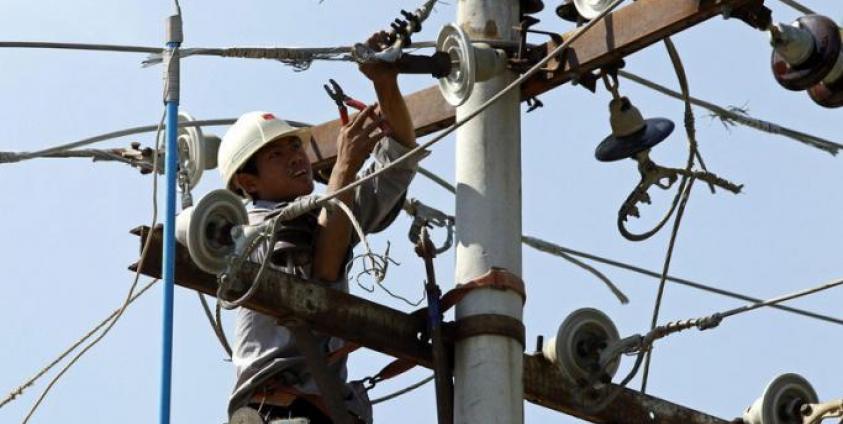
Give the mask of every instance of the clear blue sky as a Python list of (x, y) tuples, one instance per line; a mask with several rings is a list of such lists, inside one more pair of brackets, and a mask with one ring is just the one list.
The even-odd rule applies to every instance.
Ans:
[[(138, 257), (138, 241), (127, 230), (150, 221), (151, 178), (119, 164), (93, 164), (85, 160), (39, 160), (0, 167), (3, 191), (0, 207), (5, 224), (0, 241), (2, 295), (0, 299), (0, 395), (5, 396), (120, 304), (133, 276), (125, 268)], [(840, 258), (843, 160), (786, 139), (739, 127), (728, 130), (696, 108), (700, 148), (711, 170), (745, 185), (745, 194), (711, 194), (699, 183), (688, 206), (674, 256), (671, 273), (759, 297), (771, 297), (843, 276)], [(659, 270), (664, 257), (668, 231), (642, 243), (627, 242), (615, 230), (616, 210), (638, 179), (633, 162), (602, 164), (593, 159), (593, 148), (609, 131), (605, 90), (593, 95), (580, 88), (566, 86), (541, 97), (546, 107), (523, 117), (523, 226), (526, 234)], [(652, 394), (729, 419), (739, 415), (773, 376), (783, 372), (802, 372), (825, 400), (841, 394), (841, 327), (774, 310), (763, 310), (726, 321), (718, 330), (682, 334), (658, 344), (649, 387)], [(126, 127), (156, 123), (161, 114), (161, 68), (140, 69), (143, 55), (8, 49), (0, 51), (0, 150), (32, 150)], [(149, 293), (131, 307), (110, 335), (60, 381), (31, 422), (156, 422), (158, 411), (161, 289)], [(420, 1), (184, 1), (185, 47), (266, 46), (331, 46), (360, 41), (392, 20), (401, 8), (415, 8)], [(840, 112), (816, 107), (805, 94), (782, 90), (771, 77), (766, 35), (737, 22), (714, 19), (674, 38), (687, 67), (692, 94), (725, 105), (747, 106), (757, 116), (841, 142)], [(316, 123), (335, 118), (337, 112), (320, 85), (334, 77), (352, 94), (370, 102), (375, 97), (363, 76), (349, 63), (315, 63), (309, 71), (298, 73), (276, 62), (190, 57), (182, 63), (182, 106), (199, 119), (235, 117), (248, 110), (265, 109), (289, 119)], [(0, 39), (162, 45), (164, 19), (173, 9), (170, 1), (5, 1), (0, 20)], [(632, 300), (622, 307), (598, 280), (567, 262), (524, 248), (524, 277), (529, 293), (525, 311), (529, 350), (537, 334), (549, 335), (571, 310), (590, 305), (608, 312), (625, 336), (648, 329), (657, 280), (598, 265)], [(172, 422), (222, 423), (234, 375), (204, 317), (194, 293), (177, 288)], [(389, 230), (371, 240), (381, 250), (389, 239), (401, 266), (393, 268), (387, 284), (409, 297), (420, 296), (422, 265), (405, 239), (410, 220), (403, 215)], [(663, 321), (693, 317), (740, 305), (737, 301), (669, 284), (662, 312)], [(432, 385), (375, 408), (377, 422), (429, 423), (436, 419)], [(627, 69), (676, 88), (676, 81), (663, 46), (656, 45), (629, 58)], [(681, 124), (682, 104), (624, 81), (621, 88), (647, 116), (665, 116)], [(680, 127), (653, 155), (657, 162), (678, 167), (685, 162), (685, 139)], [(411, 196), (452, 212), (453, 198), (421, 177), (410, 187)], [(48, 380), (44, 379), (0, 412), (0, 422), (20, 422)], [(438, 144), (424, 165), (452, 180), (454, 139)], [(840, 316), (843, 291), (836, 290), (793, 303), (815, 311)], [(377, 353), (354, 353), (350, 367), (354, 378), (377, 370), (389, 360)], [(417, 40), (434, 39), (440, 26), (455, 19), (455, 5), (441, 4)], [(526, 422), (578, 422), (572, 418), (526, 404)], [(377, 397), (429, 375), (424, 369), (379, 386), (371, 395)], [(438, 258), (438, 276), (445, 289), (452, 285), (453, 253)], [(806, 4), (836, 19), (843, 16), (843, 5), (831, 1), (805, 0)], [(561, 32), (571, 28), (553, 15), (554, 1), (543, 11), (541, 28)], [(434, 84), (429, 77), (409, 76), (400, 80), (406, 93)], [(195, 196), (221, 186), (215, 171), (207, 172)], [(410, 309), (378, 292), (371, 295), (356, 289), (354, 293), (397, 308)], [(776, 19), (790, 22), (798, 14), (770, 0)], [(668, 197), (657, 196), (655, 205), (642, 211), (650, 220), (660, 213)], [(103, 144), (124, 147), (131, 141), (152, 144), (149, 134)], [(222, 136), (225, 127), (207, 130)]]

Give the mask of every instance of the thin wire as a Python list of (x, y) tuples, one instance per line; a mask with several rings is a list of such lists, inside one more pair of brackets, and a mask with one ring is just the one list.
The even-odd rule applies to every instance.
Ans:
[[(532, 247), (545, 243), (553, 245), (555, 249), (579, 257), (642, 275), (654, 278), (661, 278), (661, 274), (657, 272), (611, 259), (557, 245), (535, 238), (528, 236), (522, 236), (522, 243)], [(752, 297), (738, 293), (717, 288), (712, 286), (673, 276), (667, 275), (665, 279), (673, 283), (718, 295), (750, 302), (762, 302), (762, 299)], [(782, 305), (774, 304), (769, 307), (838, 325), (843, 325), (843, 319), (836, 318)]]
[(778, 0), (782, 3), (802, 13), (812, 15), (817, 13), (808, 7), (803, 5), (795, 0)]
[[(669, 322), (664, 325), (654, 327), (643, 336), (636, 335), (626, 340), (633, 340), (634, 345), (627, 346), (626, 354), (636, 354), (636, 361), (624, 380), (610, 392), (606, 399), (596, 406), (588, 409), (595, 410), (602, 410), (612, 402), (619, 392), (637, 373), (643, 357), (651, 353), (655, 341), (674, 335), (692, 328), (696, 328), (701, 331), (717, 328), (725, 318), (755, 310), (762, 307), (775, 305), (782, 302), (806, 296), (843, 285), (843, 280), (836, 281), (800, 291), (787, 295), (749, 305), (743, 306), (726, 311), (699, 318)], [(597, 381), (592, 381), (586, 386), (590, 386)], [(644, 378), (646, 382), (647, 375), (645, 369)]]
[(227, 354), (230, 361), (232, 354), (232, 350), (228, 341), (222, 325), (222, 323), (218, 315), (216, 319), (205, 297), (202, 293), (197, 292), (203, 310), (221, 346)]
[[(694, 117), (690, 101), (690, 92), (686, 73), (679, 54), (670, 38), (665, 38), (664, 43), (669, 55), (680, 85), (685, 106), (685, 117), (684, 121), (689, 145), (689, 155), (686, 168), (690, 172), (694, 164), (694, 158), (698, 158), (704, 170), (705, 168), (698, 150)], [(666, 275), (668, 274), (678, 232), (681, 225), (681, 221), (695, 181), (695, 177), (683, 178), (679, 195), (681, 196), (667, 250), (651, 320), (651, 331), (656, 327), (666, 284)], [(646, 353), (642, 379), (641, 392), (646, 394), (646, 389), (653, 350), (652, 346)], [(712, 193), (715, 187), (711, 186)], [(687, 180), (687, 186), (683, 183)]]
[[(127, 152), (127, 150), (119, 149), (102, 150), (98, 149), (81, 149), (79, 150), (68, 150), (44, 155), (40, 158), (56, 159), (73, 158), (90, 158), (94, 162), (117, 162), (125, 164), (138, 169), (143, 173), (147, 173), (152, 172), (152, 166), (145, 158), (141, 159), (135, 157), (122, 155), (121, 152)], [(6, 152), (0, 151), (0, 164), (5, 163), (17, 162), (16, 157), (21, 153), (15, 152)]]
[(708, 330), (719, 327), (724, 319), (766, 307), (774, 306), (783, 302), (811, 295), (843, 285), (843, 279), (837, 280), (814, 287), (802, 290), (789, 294), (720, 312), (703, 317), (685, 320), (668, 322), (667, 324), (654, 328), (644, 336), (640, 338), (639, 346), (637, 348), (640, 354), (649, 350), (655, 341), (692, 328), (696, 328), (702, 331)]
[(418, 388), (423, 386), (434, 379), (433, 375), (428, 377), (403, 389), (397, 391), (375, 399), (371, 400), (371, 404), (373, 405), (387, 401), (395, 398), (412, 391)]
[(133, 46), (127, 45), (96, 44), (76, 43), (44, 42), (38, 42), (4, 41), (0, 43), (0, 48), (9, 48), (62, 49), (75, 50), (98, 51), (124, 52), (137, 53), (158, 53), (162, 52), (162, 48), (158, 47)]
[[(41, 377), (75, 350), (80, 345), (87, 340), (108, 323), (119, 313), (120, 309), (117, 309), (93, 328), (81, 338), (75, 342), (50, 363), (39, 371), (36, 374), (10, 393), (0, 404), (1, 408), (18, 397), (23, 394), (24, 390), (30, 387)], [(138, 298), (151, 288), (160, 279), (154, 279), (132, 296), (128, 303), (131, 304)]]
[[(82, 147), (104, 141), (136, 134), (160, 131), (167, 128), (165, 124), (163, 127), (156, 125), (148, 125), (129, 128), (102, 134), (76, 141), (51, 147), (33, 152), (22, 152), (18, 153), (6, 152), (0, 152), (0, 164), (14, 162), (53, 155), (68, 150)], [(237, 121), (235, 119), (215, 119), (186, 122), (179, 122), (179, 128), (210, 126), (221, 126), (230, 125)], [(305, 123), (294, 121), (287, 121), (291, 126), (300, 127), (311, 126)]]
[[(651, 321), (651, 330), (656, 327), (663, 298), (664, 291), (666, 284), (666, 276), (669, 270), (675, 243), (684, 213), (695, 179), (691, 178), (682, 194), (682, 198), (679, 205), (671, 234), (662, 272)], [(651, 347), (646, 354), (642, 378), (641, 393), (646, 393), (649, 371), (653, 348)]]
[[(526, 245), (549, 254), (555, 254), (551, 251), (557, 251), (642, 275), (659, 279), (663, 277), (661, 273), (612, 259), (573, 249), (544, 240), (526, 235), (522, 235), (521, 242)], [(722, 289), (709, 285), (670, 275), (664, 275), (666, 280), (673, 283), (722, 296), (750, 302), (761, 302), (761, 299)], [(843, 319), (837, 318), (783, 305), (771, 305), (771, 307), (787, 312), (838, 325), (843, 325)], [(455, 194), (455, 187), (439, 176), (424, 167), (419, 167), (418, 172), (450, 192)], [(552, 249), (543, 249), (547, 245)]]
[(456, 194), (456, 188), (446, 180), (427, 169), (423, 167), (419, 166), (418, 168), (418, 172), (432, 181), (437, 184), (449, 191), (453, 194)]
[(780, 303), (792, 300), (810, 295), (833, 288), (843, 285), (843, 279), (840, 279), (812, 288), (807, 289), (761, 302), (756, 303), (735, 308), (728, 311), (717, 314), (722, 318), (733, 316), (752, 311), (760, 308), (774, 306)]
[[(539, 239), (532, 239), (530, 246), (537, 250), (562, 258), (573, 264), (582, 268), (592, 274), (604, 283), (622, 304), (628, 304), (629, 300), (627, 296), (606, 276), (601, 272), (595, 268), (575, 258), (569, 254), (561, 250), (557, 246)], [(527, 237), (522, 236), (522, 241), (526, 244), (523, 240)]]
[[(50, 391), (58, 381), (79, 359), (105, 337), (119, 320), (127, 308), (140, 278), (142, 268), (151, 244), (152, 237), (147, 237), (141, 252), (134, 278), (129, 291), (123, 304), (114, 318), (102, 332), (71, 359), (50, 382), (41, 394), (24, 419), (22, 424), (26, 424), (30, 419)], [(157, 222), (158, 208), (157, 198), (158, 184), (158, 175), (155, 171), (153, 176), (152, 217), (150, 228), (154, 228)], [(159, 125), (159, 129), (156, 134), (156, 151), (159, 147), (161, 129), (163, 126), (165, 115), (163, 113)], [(153, 165), (154, 170), (158, 168), (158, 162), (157, 155), (155, 155)]]
[[(689, 97), (689, 101), (694, 105), (709, 110), (726, 124), (738, 123), (743, 125), (766, 133), (783, 136), (835, 155), (843, 148), (843, 144), (837, 143), (812, 135), (798, 131), (773, 123), (752, 117), (738, 111), (739, 109), (731, 110), (694, 97)], [(617, 75), (678, 100), (683, 100), (682, 94), (637, 75), (620, 69)]]

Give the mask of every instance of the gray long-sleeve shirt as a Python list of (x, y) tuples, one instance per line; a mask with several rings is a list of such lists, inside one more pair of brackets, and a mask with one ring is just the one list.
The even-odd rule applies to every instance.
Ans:
[[(230, 399), (229, 413), (249, 403), (256, 390), (271, 380), (280, 379), (286, 384), (305, 394), (318, 394), (318, 389), (306, 366), (304, 357), (299, 354), (292, 333), (273, 318), (245, 308), (239, 308), (237, 312), (235, 340), (232, 359), (235, 366), (237, 378), (235, 387)], [(354, 192), (352, 211), (366, 233), (381, 231), (391, 223), (399, 211), (409, 185), (415, 174), (418, 161), (425, 155), (419, 155), (394, 167), (378, 177), (357, 187)], [(391, 139), (387, 138), (378, 143), (373, 152), (374, 161), (361, 175), (368, 175), (382, 168), (407, 152), (409, 148)], [(370, 424), (372, 420), (371, 404), (365, 392), (357, 385), (345, 384), (347, 408)], [(263, 222), (271, 212), (285, 204), (276, 202), (256, 201), (249, 212), (249, 219), (252, 224)], [(341, 348), (343, 341), (338, 338), (316, 336), (327, 352)], [(342, 358), (329, 367), (344, 382), (347, 378), (346, 359)], [(266, 246), (261, 246), (251, 255), (250, 260), (260, 263), (266, 255)], [(348, 293), (348, 277), (344, 275), (331, 287)], [(296, 268), (301, 277), (310, 278), (310, 265)], [(289, 272), (293, 270), (272, 265), (276, 269)]]

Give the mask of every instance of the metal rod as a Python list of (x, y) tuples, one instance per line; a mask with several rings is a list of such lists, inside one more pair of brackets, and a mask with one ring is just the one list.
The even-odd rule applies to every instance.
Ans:
[(170, 16), (167, 22), (168, 26), (167, 58), (165, 69), (166, 139), (165, 162), (166, 188), (166, 201), (164, 221), (163, 266), (163, 281), (162, 357), (159, 424), (169, 424), (170, 418), (172, 371), (173, 329), (173, 301), (175, 266), (176, 189), (178, 168), (178, 148), (177, 144), (178, 130), (179, 86), (179, 70), (178, 49), (181, 43), (181, 15)]
[(453, 424), (454, 420), (453, 409), (453, 375), (451, 363), (443, 338), (442, 330), (441, 291), (436, 281), (433, 259), (436, 255), (436, 250), (429, 236), (427, 228), (422, 226), (420, 238), (416, 246), (416, 253), (424, 260), (427, 279), (425, 286), (428, 308), (428, 328), (432, 349), (436, 395), (438, 424)]

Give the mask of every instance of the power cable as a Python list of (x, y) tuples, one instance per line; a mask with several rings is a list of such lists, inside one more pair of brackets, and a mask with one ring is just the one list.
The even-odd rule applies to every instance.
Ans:
[(811, 15), (818, 14), (808, 7), (803, 5), (795, 0), (778, 0), (782, 3), (800, 12), (806, 14)]
[(48, 42), (26, 41), (1, 41), (0, 48), (56, 49), (98, 51), (122, 52), (139, 53), (160, 53), (163, 48), (155, 47), (136, 46), (126, 45), (98, 44), (76, 43)]
[[(23, 391), (30, 387), (40, 378), (65, 358), (83, 343), (95, 334), (99, 330), (111, 321), (121, 310), (117, 309), (93, 328), (81, 338), (75, 342), (50, 363), (39, 371), (32, 377), (12, 391), (0, 404), (1, 408), (18, 397), (23, 394)], [(136, 293), (132, 295), (128, 303), (132, 303), (141, 296), (159, 280), (154, 279)]]
[[(126, 136), (163, 130), (167, 126), (150, 125), (129, 128), (102, 134), (76, 141), (47, 148), (33, 152), (0, 152), (0, 164), (7, 163), (12, 163), (30, 159), (53, 156), (65, 151), (78, 148), (105, 141)], [(179, 128), (210, 126), (222, 126), (231, 125), (236, 122), (236, 118), (230, 118), (228, 119), (221, 119), (203, 120), (187, 122), (179, 122)], [(291, 126), (300, 127), (306, 127), (311, 125), (296, 121), (287, 121)]]
[(402, 395), (412, 391), (418, 388), (423, 386), (434, 379), (433, 374), (420, 381), (400, 390), (372, 400), (369, 402), (373, 405), (391, 400)]
[[(642, 275), (659, 279), (663, 277), (661, 273), (613, 259), (573, 249), (544, 240), (526, 235), (522, 235), (521, 239), (522, 243), (540, 251), (558, 256), (557, 252), (574, 256)], [(665, 279), (672, 283), (726, 297), (751, 302), (761, 302), (761, 299), (715, 287), (710, 285), (675, 276), (665, 275)], [(787, 312), (826, 322), (838, 325), (843, 325), (843, 319), (833, 317), (797, 308), (776, 304), (771, 307)], [(419, 167), (418, 172), (450, 192), (455, 194), (455, 187), (439, 176), (424, 167)]]
[[(27, 423), (50, 391), (62, 376), (86, 353), (105, 337), (119, 320), (122, 316), (129, 305), (131, 299), (138, 284), (142, 268), (151, 244), (152, 237), (147, 237), (141, 252), (134, 278), (125, 301), (115, 316), (99, 335), (74, 356), (59, 372), (50, 382), (33, 405), (21, 424)], [(157, 222), (158, 208), (157, 198), (158, 184), (158, 175), (155, 171), (153, 176), (152, 203), (152, 218), (150, 228), (154, 228)], [(165, 116), (163, 113), (156, 134), (156, 150), (158, 150), (160, 142), (160, 133), (163, 126)], [(158, 156), (154, 155), (153, 169), (158, 169)]]
[(818, 286), (768, 300), (735, 308), (715, 315), (721, 319), (741, 314), (765, 307), (774, 306), (784, 302), (811, 295), (833, 288), (843, 285), (843, 279), (840, 279)]
[[(665, 259), (652, 315), (651, 326), (651, 330), (655, 329), (659, 318), (660, 308), (663, 300), (664, 290), (666, 286), (666, 275), (668, 273), (676, 240), (685, 208), (689, 199), (690, 195), (695, 179), (691, 177), (686, 188), (682, 193), (682, 197), (680, 201), (670, 239)], [(653, 350), (651, 346), (645, 355), (644, 366), (641, 389), (641, 393), (646, 393), (649, 371)]]
[(230, 360), (232, 356), (232, 350), (229, 343), (223, 328), (219, 313), (216, 314), (216, 319), (205, 297), (202, 293), (197, 292), (197, 294), (204, 312), (220, 344)]
[[(725, 108), (712, 103), (689, 96), (689, 100), (692, 104), (710, 111), (726, 125), (740, 124), (766, 133), (783, 136), (835, 155), (843, 148), (843, 144), (837, 143), (812, 135), (749, 116), (745, 111), (738, 108)], [(620, 69), (617, 75), (673, 98), (683, 100), (682, 94), (637, 75)]]
[[(677, 49), (670, 38), (665, 38), (664, 43), (669, 55), (680, 85), (685, 106), (684, 122), (689, 144), (689, 156), (685, 170), (692, 171), (695, 157), (699, 159), (701, 166), (705, 171), (705, 166), (698, 152), (697, 146), (695, 122), (690, 99), (690, 91), (686, 73)], [(651, 330), (656, 327), (666, 284), (666, 279), (669, 269), (682, 218), (696, 178), (693, 176), (689, 178), (683, 177), (678, 193), (679, 203), (669, 241), (653, 311), (651, 323)], [(652, 346), (645, 354), (644, 366), (641, 389), (641, 393), (646, 393), (646, 388), (653, 351)], [(710, 190), (715, 191), (712, 185)]]

